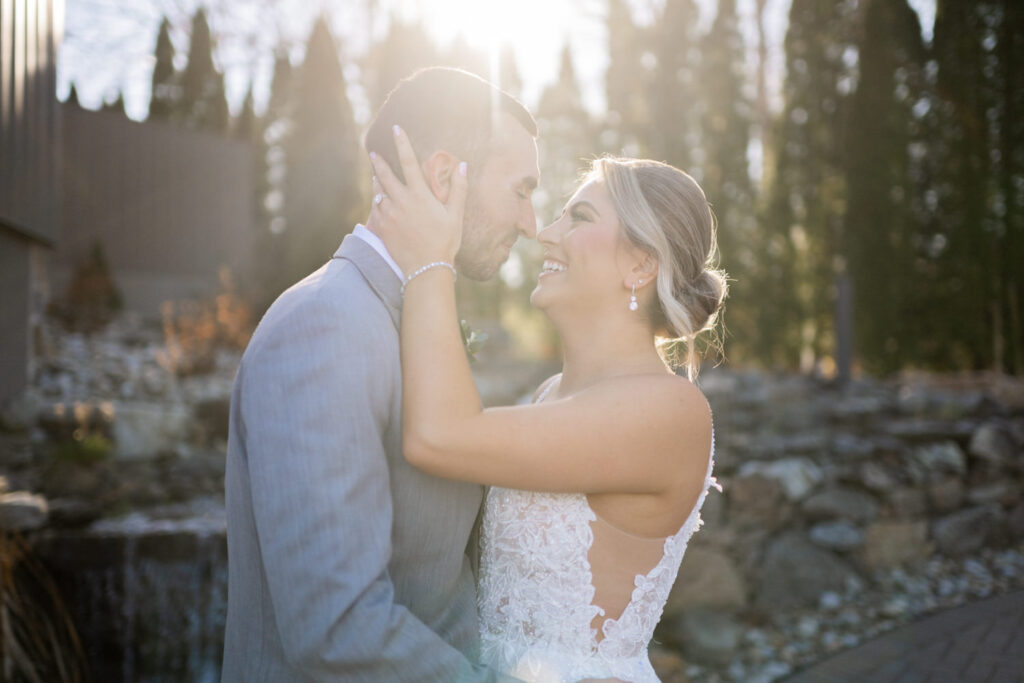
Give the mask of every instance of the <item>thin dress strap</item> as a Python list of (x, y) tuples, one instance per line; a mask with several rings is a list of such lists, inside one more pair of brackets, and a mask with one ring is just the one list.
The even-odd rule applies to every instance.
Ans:
[(552, 378), (544, 389), (534, 402), (535, 404), (543, 401), (551, 390), (555, 385), (560, 384), (561, 372), (558, 375)]

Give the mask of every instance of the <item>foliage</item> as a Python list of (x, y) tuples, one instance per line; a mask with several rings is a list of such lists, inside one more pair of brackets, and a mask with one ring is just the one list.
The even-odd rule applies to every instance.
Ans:
[(174, 66), (175, 51), (170, 36), (170, 23), (165, 15), (161, 21), (154, 53), (155, 62), (151, 85), (151, 99), (149, 107), (149, 120), (170, 120), (177, 114), (181, 97), (181, 87), (178, 74)]
[(213, 42), (205, 10), (201, 8), (196, 11), (193, 20), (187, 65), (181, 77), (181, 98), (178, 104), (180, 120), (188, 127), (223, 132), (228, 131), (229, 113), (226, 99), (223, 74), (216, 68), (213, 58)]
[(69, 329), (87, 332), (98, 330), (105, 326), (122, 306), (122, 298), (111, 273), (102, 247), (97, 243), (93, 247), (88, 257), (76, 266), (63, 296), (51, 302), (49, 312), (62, 322)]
[(18, 534), (0, 533), (0, 624), (0, 670), (3, 680), (36, 682), (79, 683), (89, 680), (84, 652), (72, 620), (63, 602), (59, 590), (43, 564), (35, 557), (26, 541)]

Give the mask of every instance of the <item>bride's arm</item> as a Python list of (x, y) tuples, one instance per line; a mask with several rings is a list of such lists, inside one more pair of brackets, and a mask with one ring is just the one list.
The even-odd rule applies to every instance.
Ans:
[[(668, 490), (705, 468), (710, 445), (710, 411), (701, 393), (687, 380), (667, 374), (611, 379), (564, 399), (546, 401), (536, 405), (482, 409), (459, 332), (452, 272), (435, 266), (406, 284), (402, 315), (401, 348), (403, 375), (403, 437), (406, 458), (414, 465), (437, 476), (521, 489), (559, 491), (648, 493)], [(442, 206), (427, 187), (410, 145), (402, 134), (396, 140), (409, 188), (402, 185), (379, 158), (373, 164), (389, 199), (379, 208), (377, 226), (393, 257), (407, 273), (438, 259), (451, 261), (459, 243), (450, 236), (461, 227), (461, 207)], [(450, 193), (458, 203), (465, 194), (465, 176), (455, 176)]]

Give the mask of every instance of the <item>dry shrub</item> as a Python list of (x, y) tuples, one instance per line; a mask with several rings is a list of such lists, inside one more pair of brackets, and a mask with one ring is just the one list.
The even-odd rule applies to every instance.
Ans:
[(160, 357), (161, 365), (170, 372), (179, 376), (184, 376), (209, 373), (215, 369), (216, 361), (215, 351), (219, 348), (239, 350), (244, 349), (252, 333), (252, 309), (249, 303), (237, 292), (230, 269), (222, 266), (219, 273), (220, 291), (208, 298), (164, 302), (161, 307), (165, 340), (165, 350)]
[(29, 546), (19, 534), (0, 533), (0, 680), (9, 681), (80, 683), (88, 680), (86, 660), (77, 632), (56, 585), (42, 564), (33, 554)]

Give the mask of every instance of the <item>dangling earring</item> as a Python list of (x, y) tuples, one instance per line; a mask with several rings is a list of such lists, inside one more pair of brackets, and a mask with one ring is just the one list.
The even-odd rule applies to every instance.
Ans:
[(637, 298), (635, 294), (636, 287), (637, 283), (642, 284), (642, 280), (634, 283), (633, 282), (631, 295), (629, 303), (629, 310), (633, 311), (637, 311), (639, 307)]

